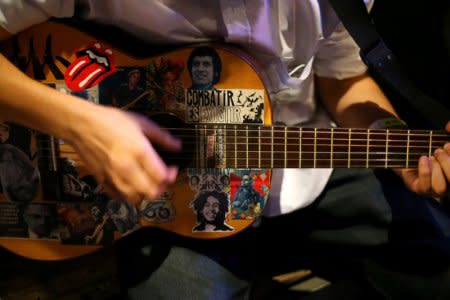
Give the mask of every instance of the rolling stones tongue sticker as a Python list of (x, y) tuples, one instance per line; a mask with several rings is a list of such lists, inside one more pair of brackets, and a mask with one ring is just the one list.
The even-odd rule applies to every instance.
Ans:
[(65, 80), (67, 87), (76, 92), (80, 92), (97, 84), (106, 77), (114, 73), (116, 70), (111, 49), (103, 48), (101, 44), (97, 42), (94, 43), (88, 47), (76, 53), (76, 58), (69, 66), (65, 73)]

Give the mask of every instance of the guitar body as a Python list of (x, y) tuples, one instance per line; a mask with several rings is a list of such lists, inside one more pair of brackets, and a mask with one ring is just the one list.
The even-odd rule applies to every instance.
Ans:
[[(270, 190), (271, 168), (252, 168), (245, 164), (229, 164), (222, 142), (221, 125), (236, 126), (271, 125), (270, 101), (256, 63), (241, 50), (218, 45), (197, 45), (155, 54), (149, 46), (149, 57), (137, 57), (70, 26), (51, 21), (25, 31), (2, 45), (2, 53), (30, 76), (64, 93), (70, 93), (102, 105), (110, 105), (143, 114), (169, 127), (173, 117), (189, 128), (196, 128), (200, 133), (202, 124), (213, 124), (201, 134), (180, 136), (188, 146), (191, 139), (205, 145), (195, 150), (192, 159), (186, 159), (175, 183), (154, 201), (144, 200), (138, 209), (127, 205), (125, 199), (112, 199), (102, 192), (102, 187), (96, 182), (70, 145), (47, 135), (12, 124), (5, 124), (10, 134), (1, 146), (8, 144), (16, 148), (3, 150), (0, 155), (16, 153), (27, 158), (26, 182), (21, 182), (28, 194), (24, 197), (14, 188), (15, 168), (1, 162), (0, 167), (2, 190), (0, 196), (0, 245), (16, 253), (33, 259), (52, 260), (67, 259), (94, 251), (142, 227), (155, 226), (187, 237), (208, 239), (228, 237), (250, 226), (263, 209)], [(220, 66), (213, 60), (215, 85), (207, 89), (199, 86), (194, 87), (195, 75), (191, 78), (189, 56), (198, 48), (217, 53)], [(222, 215), (214, 225), (204, 221), (202, 206), (213, 198), (216, 202), (215, 215)], [(206, 74), (199, 72), (200, 81), (205, 80)], [(37, 234), (30, 232), (33, 226), (37, 228)], [(135, 47), (141, 47), (137, 41)]]

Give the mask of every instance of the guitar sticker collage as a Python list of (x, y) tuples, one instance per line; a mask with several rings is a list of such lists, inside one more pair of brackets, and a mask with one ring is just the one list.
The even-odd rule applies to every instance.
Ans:
[[(155, 226), (192, 238), (219, 238), (228, 236), (246, 228), (259, 216), (267, 201), (270, 188), (270, 169), (248, 167), (248, 153), (253, 151), (248, 145), (255, 133), (250, 131), (252, 124), (264, 125), (270, 122), (270, 107), (267, 93), (261, 80), (249, 63), (232, 51), (213, 45), (197, 45), (143, 58), (135, 58), (71, 27), (62, 24), (49, 22), (22, 34), (2, 45), (2, 52), (23, 71), (38, 80), (64, 93), (69, 93), (101, 105), (113, 106), (154, 118), (164, 127), (166, 122), (169, 130), (175, 130), (186, 145), (186, 152), (168, 157), (169, 161), (182, 165), (176, 183), (154, 200), (145, 199), (137, 208), (123, 199), (114, 199), (105, 194), (71, 146), (58, 139), (15, 124), (0, 122), (0, 245), (24, 255), (40, 259), (67, 258), (78, 254), (77, 249), (108, 244), (142, 227)], [(54, 244), (59, 253), (52, 257), (45, 250), (35, 256), (15, 247), (19, 240), (42, 243), (42, 247), (51, 248)], [(244, 149), (247, 154), (246, 163), (236, 154)], [(175, 129), (172, 121), (174, 117), (183, 125)], [(64, 253), (64, 245), (79, 245), (70, 249), (69, 253)], [(90, 251), (83, 249), (79, 253)]]

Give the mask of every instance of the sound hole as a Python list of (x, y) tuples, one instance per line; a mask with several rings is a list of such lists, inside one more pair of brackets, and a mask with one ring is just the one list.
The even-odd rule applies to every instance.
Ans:
[(172, 152), (165, 149), (158, 145), (153, 145), (159, 154), (167, 165), (177, 165), (181, 169), (186, 168), (192, 164), (194, 158), (195, 142), (195, 132), (194, 128), (186, 123), (175, 115), (166, 113), (158, 113), (150, 117), (153, 121), (157, 123), (160, 127), (165, 128), (173, 135), (179, 138), (182, 142), (182, 150), (179, 152)]

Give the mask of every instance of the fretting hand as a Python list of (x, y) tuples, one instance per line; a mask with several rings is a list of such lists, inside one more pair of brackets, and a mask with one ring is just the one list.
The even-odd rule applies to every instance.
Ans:
[[(450, 143), (446, 143), (443, 148), (436, 149), (432, 157), (422, 156), (419, 161), (417, 169), (401, 169), (395, 170), (402, 178), (406, 186), (411, 190), (420, 195), (426, 195), (436, 197), (444, 196), (448, 190), (450, 179)], [(450, 133), (450, 122), (448, 122), (445, 129)]]

